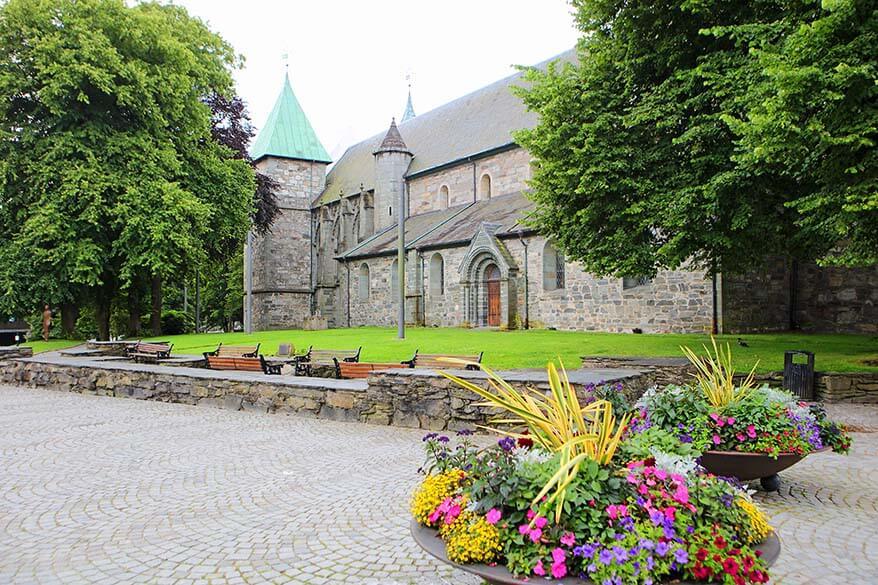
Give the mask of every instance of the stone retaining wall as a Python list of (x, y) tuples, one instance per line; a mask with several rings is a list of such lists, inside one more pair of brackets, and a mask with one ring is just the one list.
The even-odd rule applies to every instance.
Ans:
[[(482, 424), (498, 413), (495, 409), (477, 405), (481, 398), (430, 370), (396, 370), (374, 374), (368, 381), (303, 378), (234, 372), (217, 373), (209, 370), (106, 362), (77, 363), (59, 358), (10, 360), (0, 370), (0, 383), (26, 385), (54, 390), (227, 408), (233, 410), (286, 413), (344, 421), (351, 421), (435, 430), (469, 428)], [(640, 393), (645, 389), (635, 374), (622, 380), (626, 392)], [(482, 372), (467, 372), (459, 375), (481, 381)], [(521, 388), (530, 382), (512, 381), (513, 386)]]
[[(686, 359), (669, 358), (607, 357), (599, 356), (583, 356), (581, 366), (591, 368), (635, 368), (643, 371), (641, 375), (647, 386), (688, 383), (694, 370)], [(825, 402), (842, 402), (878, 404), (878, 372), (815, 372), (815, 395), (818, 400)], [(757, 382), (780, 387), (783, 382), (783, 373), (779, 371), (756, 375)]]
[(32, 348), (28, 347), (12, 346), (0, 346), (0, 362), (17, 358), (33, 356)]

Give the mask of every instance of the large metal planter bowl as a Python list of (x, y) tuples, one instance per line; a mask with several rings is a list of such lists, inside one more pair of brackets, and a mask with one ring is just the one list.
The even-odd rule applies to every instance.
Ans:
[[(779, 454), (776, 458), (766, 454), (729, 451), (706, 451), (701, 456), (700, 463), (707, 471), (715, 475), (725, 477), (733, 477), (743, 481), (748, 481), (760, 479), (764, 488), (770, 491), (778, 490), (777, 474), (804, 459), (808, 455), (800, 455), (789, 453)], [(819, 452), (826, 449), (822, 449), (814, 452)]]
[[(492, 585), (518, 585), (539, 583), (545, 581), (537, 577), (532, 577), (528, 579), (514, 577), (503, 565), (491, 566), (480, 564), (474, 564), (462, 565), (451, 562), (446, 555), (445, 545), (439, 536), (436, 530), (422, 526), (412, 519), (411, 524), (411, 530), (414, 540), (427, 552), (441, 561), (463, 571), (477, 576)], [(763, 543), (756, 547), (762, 554), (761, 559), (770, 567), (779, 556), (781, 548), (780, 541), (776, 533), (772, 533)], [(577, 577), (568, 577), (561, 580), (552, 580), (551, 583), (565, 585), (584, 585), (593, 582), (587, 579), (581, 579)], [(685, 584), (690, 582), (674, 581), (679, 584)]]

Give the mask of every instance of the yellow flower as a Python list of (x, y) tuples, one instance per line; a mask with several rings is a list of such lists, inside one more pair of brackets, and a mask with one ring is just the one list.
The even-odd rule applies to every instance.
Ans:
[(442, 473), (427, 476), (419, 488), (414, 492), (411, 503), (411, 513), (420, 524), (427, 526), (435, 526), (436, 522), (430, 522), (430, 517), (439, 505), (447, 498), (453, 497), (457, 493), (464, 475), (463, 471), (456, 469), (452, 469)]
[(446, 552), (449, 559), (453, 562), (461, 564), (472, 563), (488, 563), (496, 560), (501, 549), (499, 532), (496, 527), (488, 523), (483, 516), (465, 510), (451, 525), (443, 526), (440, 532), (446, 544)]
[(767, 515), (753, 502), (745, 498), (737, 498), (736, 502), (739, 507), (745, 511), (749, 519), (749, 540), (751, 544), (762, 542), (767, 536), (773, 532), (773, 528), (769, 525)]

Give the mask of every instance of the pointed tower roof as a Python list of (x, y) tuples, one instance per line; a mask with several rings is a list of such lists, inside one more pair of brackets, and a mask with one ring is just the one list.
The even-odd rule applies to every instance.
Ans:
[(264, 126), (260, 131), (251, 149), (251, 157), (256, 160), (269, 156), (330, 163), (331, 158), (319, 140), (293, 92), (288, 76), (286, 74), (282, 90)]
[(411, 94), (411, 87), (409, 86), (408, 96), (407, 101), (406, 107), (403, 115), (401, 119), (401, 124), (417, 116), (413, 108)]
[(405, 143), (399, 131), (394, 118), (393, 118), (390, 126), (385, 136), (377, 150), (372, 154), (376, 154), (384, 152), (403, 152), (408, 154), (412, 154)]

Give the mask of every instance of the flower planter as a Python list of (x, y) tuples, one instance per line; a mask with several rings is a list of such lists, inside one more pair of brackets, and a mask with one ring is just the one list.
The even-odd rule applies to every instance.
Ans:
[[(776, 491), (779, 486), (776, 476), (780, 472), (796, 464), (807, 456), (789, 453), (779, 454), (776, 458), (766, 454), (730, 451), (706, 451), (701, 456), (700, 463), (707, 471), (715, 475), (725, 477), (733, 477), (742, 481), (748, 481), (760, 479), (764, 488), (768, 491)], [(814, 452), (823, 452), (826, 448)]]
[[(465, 572), (475, 575), (492, 585), (522, 585), (526, 583), (530, 584), (545, 581), (539, 577), (523, 578), (516, 578), (502, 565), (491, 566), (482, 564), (461, 565), (452, 562), (447, 557), (444, 543), (438, 535), (438, 531), (421, 525), (412, 519), (411, 524), (412, 536), (419, 546), (427, 552), (441, 561)], [(780, 553), (781, 547), (779, 539), (776, 533), (772, 533), (763, 543), (755, 548), (762, 553), (762, 559), (769, 568), (776, 560)], [(582, 585), (593, 581), (576, 577), (568, 577), (560, 580), (553, 580), (550, 582), (564, 585)], [(674, 583), (689, 583), (677, 581)]]

